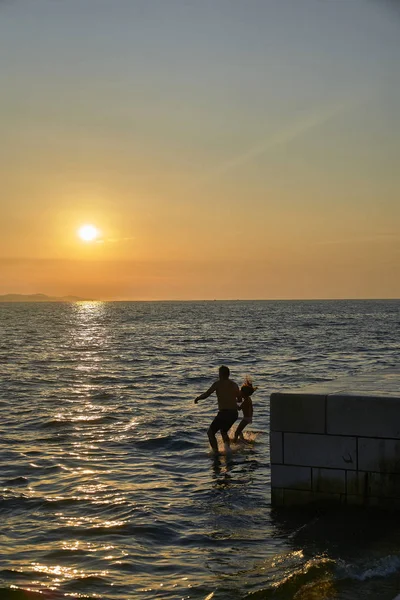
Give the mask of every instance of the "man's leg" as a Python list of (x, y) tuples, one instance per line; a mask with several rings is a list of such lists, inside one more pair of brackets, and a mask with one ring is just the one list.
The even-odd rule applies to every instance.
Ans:
[(218, 452), (218, 445), (214, 431), (210, 427), (207, 432), (210, 444), (214, 452)]
[(227, 431), (225, 431), (221, 430), (221, 435), (224, 443), (229, 449), (230, 447), (230, 439), (228, 434)]
[(237, 411), (226, 411), (225, 416), (224, 422), (222, 427), (221, 425), (221, 433), (224, 443), (229, 451), (230, 447), (229, 431), (238, 417)]

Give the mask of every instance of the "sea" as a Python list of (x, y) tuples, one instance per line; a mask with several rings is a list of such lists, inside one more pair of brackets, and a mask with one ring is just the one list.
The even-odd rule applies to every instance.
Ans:
[[(400, 358), (400, 300), (327, 301), (96, 302), (0, 304), (0, 598), (22, 599), (99, 598), (105, 599), (232, 600), (392, 599), (400, 590), (400, 518), (395, 515), (361, 511), (325, 513), (274, 510), (270, 504), (269, 397), (272, 392), (332, 380), (337, 377), (396, 368)], [(206, 390), (216, 378), (220, 364), (226, 364), (239, 385), (248, 374), (258, 388), (253, 397), (255, 418), (246, 431), (246, 442), (215, 458), (210, 452), (206, 431), (216, 411), (215, 395), (195, 405), (194, 398)]]

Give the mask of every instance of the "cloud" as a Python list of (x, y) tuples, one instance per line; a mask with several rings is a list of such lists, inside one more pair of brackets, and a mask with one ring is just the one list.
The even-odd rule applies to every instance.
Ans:
[(112, 244), (114, 243), (118, 243), (135, 240), (137, 238), (134, 236), (127, 236), (129, 237), (111, 238), (100, 238), (96, 240), (96, 243), (105, 244), (103, 243), (108, 243)]
[(318, 127), (324, 124), (343, 112), (348, 110), (354, 102), (345, 101), (335, 104), (308, 115), (302, 119), (287, 126), (266, 139), (261, 140), (253, 146), (242, 153), (237, 155), (222, 163), (197, 181), (198, 184), (205, 183), (223, 175), (228, 172), (249, 163), (273, 148), (287, 144), (309, 131)]
[(315, 245), (337, 245), (375, 243), (385, 243), (389, 242), (395, 243), (400, 242), (400, 237), (398, 234), (390, 233), (382, 233), (369, 236), (361, 237), (355, 237), (346, 239), (328, 240), (323, 240), (315, 243)]

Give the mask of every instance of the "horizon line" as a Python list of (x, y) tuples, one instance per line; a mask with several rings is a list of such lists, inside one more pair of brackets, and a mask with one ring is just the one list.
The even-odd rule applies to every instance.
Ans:
[[(399, 301), (400, 297), (332, 297), (326, 298), (322, 297), (292, 298), (278, 297), (280, 298), (203, 298), (183, 299), (179, 298), (159, 299), (113, 299), (91, 298), (82, 298), (74, 294), (67, 294), (64, 296), (52, 296), (41, 293), (24, 294), (12, 293), (0, 294), (0, 303), (38, 303), (71, 303), (94, 302), (147, 302), (151, 303), (160, 302), (252, 302), (301, 302), (314, 301), (325, 302), (334, 301)], [(39, 296), (47, 296), (49, 300), (36, 301), (32, 300), (1, 300), (8, 296), (17, 296), (24, 298)]]

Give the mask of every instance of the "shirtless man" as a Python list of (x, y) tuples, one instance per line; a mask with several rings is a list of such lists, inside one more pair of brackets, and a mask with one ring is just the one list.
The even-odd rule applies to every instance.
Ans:
[(218, 413), (211, 424), (207, 432), (210, 443), (214, 452), (218, 453), (218, 445), (215, 433), (220, 431), (225, 444), (229, 449), (230, 444), (228, 432), (238, 417), (238, 411), (237, 402), (241, 399), (241, 394), (238, 385), (229, 378), (230, 373), (229, 368), (222, 365), (219, 369), (219, 378), (207, 391), (196, 398), (193, 403), (197, 404), (201, 400), (208, 398), (214, 392), (216, 392), (218, 403)]

